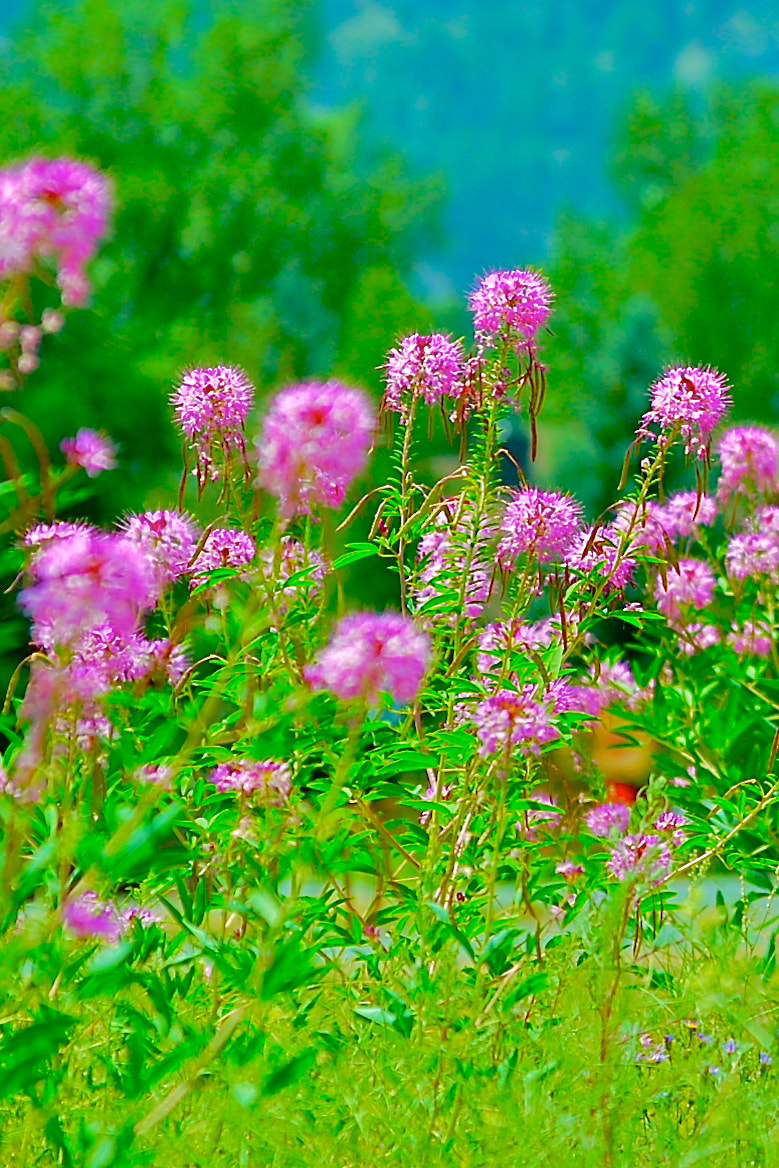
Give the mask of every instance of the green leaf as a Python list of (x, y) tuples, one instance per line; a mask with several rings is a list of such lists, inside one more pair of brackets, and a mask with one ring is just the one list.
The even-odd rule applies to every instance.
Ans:
[(287, 1087), (299, 1082), (309, 1071), (316, 1059), (316, 1052), (314, 1048), (309, 1048), (274, 1071), (267, 1078), (263, 1086), (262, 1093), (266, 1096), (273, 1095)]
[(363, 559), (373, 556), (378, 555), (379, 549), (376, 545), (368, 543), (346, 544), (351, 550), (338, 557), (332, 564), (332, 568), (336, 570)]

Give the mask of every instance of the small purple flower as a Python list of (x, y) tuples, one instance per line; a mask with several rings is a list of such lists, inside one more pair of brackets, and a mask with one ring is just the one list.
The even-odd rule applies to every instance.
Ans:
[(198, 481), (201, 485), (208, 479), (216, 480), (219, 476), (219, 468), (226, 460), (233, 449), (244, 450), (243, 429), (254, 399), (254, 388), (243, 370), (235, 366), (219, 366), (206, 368), (195, 368), (185, 373), (170, 399), (179, 427), (192, 444), (196, 453)]
[(771, 656), (772, 640), (771, 628), (767, 623), (747, 620), (741, 628), (734, 624), (731, 631), (726, 638), (726, 642), (737, 653), (741, 656), (751, 655), (765, 659)]
[(365, 468), (377, 421), (372, 404), (364, 392), (336, 381), (306, 383), (282, 389), (272, 400), (256, 445), (259, 470), (258, 484), (279, 499), (283, 517), (288, 518), (296, 514), (308, 514), (319, 505), (335, 508), (340, 506), (352, 481)]
[(678, 493), (669, 497), (665, 503), (656, 507), (655, 516), (656, 520), (663, 528), (669, 540), (697, 536), (699, 527), (710, 526), (717, 521), (717, 506), (715, 500), (705, 495), (691, 491)]
[(658, 609), (674, 624), (682, 620), (682, 608), (704, 609), (711, 604), (716, 586), (716, 581), (711, 567), (703, 561), (692, 559), (680, 559), (676, 565), (668, 565), (664, 577), (657, 575), (655, 582), (655, 594)]
[(525, 553), (535, 556), (540, 562), (562, 559), (571, 548), (581, 528), (582, 514), (581, 505), (570, 496), (556, 492), (541, 491), (534, 488), (515, 491), (505, 511), (500, 524), (503, 535), (498, 551), (498, 558), (505, 567), (511, 566), (518, 555)]
[(584, 866), (569, 860), (565, 860), (558, 863), (555, 868), (555, 872), (560, 875), (568, 882), (574, 882), (576, 878), (584, 873)]
[(410, 399), (421, 395), (430, 405), (440, 398), (457, 396), (463, 388), (464, 358), (461, 343), (441, 334), (425, 336), (414, 334), (403, 339), (400, 346), (391, 350), (386, 365), (386, 390), (383, 402), (384, 408), (399, 412), (405, 420), (408, 415)]
[(207, 537), (202, 548), (190, 566), (193, 584), (197, 585), (207, 582), (209, 572), (231, 568), (241, 568), (251, 563), (256, 554), (256, 547), (249, 533), (239, 529), (214, 528)]
[(289, 763), (267, 760), (240, 759), (232, 762), (219, 764), (212, 772), (210, 780), (220, 792), (232, 791), (247, 794), (260, 791), (267, 802), (280, 805), (289, 799), (292, 787)]
[(565, 553), (565, 562), (572, 570), (588, 575), (594, 571), (608, 581), (603, 593), (621, 592), (631, 583), (636, 564), (634, 559), (624, 553), (620, 554), (622, 535), (617, 527), (605, 526), (580, 533)]
[(595, 835), (602, 838), (610, 838), (624, 834), (627, 830), (630, 818), (630, 808), (622, 803), (605, 803), (592, 808), (585, 816), (585, 823), (588, 829)]
[(115, 906), (109, 902), (101, 902), (94, 892), (87, 892), (73, 900), (68, 900), (64, 903), (62, 912), (64, 926), (72, 935), (79, 939), (90, 938), (103, 940), (110, 944), (116, 944), (123, 934), (125, 926), (118, 914)]
[(504, 754), (537, 754), (541, 746), (558, 737), (560, 733), (550, 720), (554, 709), (552, 699), (538, 700), (535, 686), (529, 684), (520, 692), (503, 688), (485, 699), (476, 706), (472, 716), (480, 743), (479, 752), (484, 758)]
[(84, 469), (89, 477), (93, 478), (104, 471), (115, 469), (117, 465), (116, 457), (117, 447), (106, 434), (87, 428), (80, 428), (75, 437), (64, 439), (60, 444), (60, 448), (65, 455), (67, 462)]
[(769, 1052), (765, 1051), (761, 1051), (759, 1055), (759, 1061), (761, 1065), (772, 1065), (773, 1059)]
[(713, 432), (731, 405), (730, 387), (724, 375), (708, 367), (678, 367), (669, 368), (651, 387), (651, 409), (644, 415), (638, 434), (640, 438), (654, 437), (650, 427), (658, 427), (661, 436), (678, 431), (684, 441), (686, 454), (696, 458), (704, 458)]
[(378, 703), (380, 693), (390, 693), (398, 703), (412, 702), (417, 696), (432, 656), (430, 638), (407, 617), (391, 612), (381, 614), (366, 612), (345, 617), (338, 624), (329, 645), (319, 653), (316, 663), (303, 669), (305, 678), (314, 689), (328, 690), (343, 701), (360, 697), (372, 704)]
[(660, 814), (653, 824), (656, 831), (662, 835), (668, 837), (671, 846), (675, 848), (681, 846), (687, 837), (686, 829), (690, 823), (684, 814), (671, 810), (666, 810)]
[(643, 879), (658, 883), (670, 872), (672, 863), (671, 849), (668, 843), (655, 834), (642, 833), (623, 836), (614, 846), (606, 866), (611, 875), (621, 882), (630, 880)]
[(173, 582), (185, 574), (196, 547), (199, 531), (194, 521), (186, 514), (171, 510), (156, 510), (130, 515), (124, 520), (122, 527), (127, 537), (148, 555), (161, 587)]
[(547, 280), (541, 274), (528, 270), (492, 271), (484, 277), (469, 297), (469, 307), (473, 314), (477, 338), (483, 343), (492, 344), (501, 334), (512, 340), (519, 347), (530, 347), (539, 329), (545, 326), (549, 318), (553, 295)]
[(759, 427), (734, 427), (723, 434), (719, 443), (721, 470), (717, 491), (718, 498), (725, 504), (735, 494), (759, 495), (776, 489), (779, 455), (776, 438), (770, 431)]
[(735, 1054), (738, 1050), (738, 1045), (737, 1041), (733, 1039), (728, 1039), (722, 1045), (722, 1049), (725, 1054)]

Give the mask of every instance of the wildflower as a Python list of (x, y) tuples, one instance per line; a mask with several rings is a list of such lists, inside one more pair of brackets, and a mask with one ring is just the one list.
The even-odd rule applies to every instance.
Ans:
[(35, 553), (51, 540), (68, 538), (73, 535), (88, 533), (96, 534), (98, 529), (89, 524), (81, 522), (74, 522), (56, 521), (52, 523), (40, 523), (33, 526), (25, 533), (23, 541), (24, 546), (33, 549)]
[(603, 594), (623, 591), (631, 581), (635, 567), (635, 560), (620, 552), (621, 534), (617, 528), (605, 526), (586, 531), (574, 539), (565, 554), (565, 562), (568, 567), (586, 575), (596, 572), (607, 581)]
[(404, 420), (408, 417), (409, 405), (408, 398), (422, 396), (430, 405), (440, 398), (457, 396), (463, 387), (464, 363), (462, 343), (442, 334), (423, 336), (414, 334), (403, 339), (400, 346), (391, 350), (385, 367), (386, 389), (382, 407), (401, 413)]
[(611, 875), (620, 881), (641, 878), (657, 882), (670, 872), (672, 861), (670, 845), (657, 834), (641, 834), (626, 835), (615, 843), (606, 866)]
[(212, 772), (210, 780), (220, 792), (231, 791), (244, 794), (260, 791), (267, 801), (280, 805), (288, 799), (291, 791), (291, 771), (288, 763), (268, 760), (241, 759), (232, 762), (219, 764)]
[(694, 559), (680, 559), (676, 566), (669, 566), (664, 577), (658, 576), (655, 581), (655, 593), (658, 610), (665, 614), (669, 621), (676, 622), (681, 621), (682, 607), (687, 608), (703, 609), (711, 603), (716, 585), (715, 577), (709, 565), (702, 561)]
[(140, 782), (147, 783), (158, 786), (164, 790), (171, 790), (171, 781), (174, 773), (173, 768), (165, 764), (144, 764), (135, 771), (133, 777)]
[(117, 465), (116, 459), (117, 447), (104, 433), (85, 428), (81, 428), (74, 437), (64, 439), (59, 446), (69, 463), (86, 470), (88, 476), (92, 478), (104, 471), (115, 469)]
[(761, 1065), (770, 1065), (773, 1063), (773, 1059), (769, 1052), (765, 1051), (761, 1051), (759, 1055), (759, 1061)]
[(604, 838), (610, 838), (616, 835), (623, 835), (627, 830), (630, 818), (630, 808), (623, 803), (613, 802), (599, 805), (591, 809), (585, 816), (585, 823), (587, 827), (594, 835)]
[(567, 882), (572, 882), (579, 876), (584, 874), (584, 866), (568, 860), (558, 862), (555, 868), (555, 872), (563, 877)]
[(109, 902), (101, 902), (94, 892), (87, 892), (78, 898), (65, 901), (62, 912), (64, 927), (74, 936), (79, 939), (90, 938), (103, 940), (111, 944), (118, 943), (126, 927), (120, 919), (115, 906)]
[(282, 514), (287, 518), (298, 513), (310, 513), (312, 508), (320, 504), (335, 508), (340, 506), (353, 479), (364, 469), (376, 422), (372, 404), (363, 392), (334, 381), (323, 383), (311, 382), (286, 388), (275, 396), (264, 419), (261, 434), (256, 444), (259, 467), (258, 484), (280, 499)]
[(679, 625), (677, 629), (678, 634), (677, 641), (679, 651), (689, 656), (715, 646), (721, 642), (721, 635), (719, 630), (716, 626), (699, 622), (693, 622)]
[(722, 1045), (722, 1049), (725, 1054), (735, 1054), (738, 1050), (738, 1045), (737, 1041), (733, 1039), (728, 1039)]
[(497, 550), (500, 563), (507, 567), (522, 553), (533, 554), (541, 563), (563, 558), (571, 547), (581, 527), (581, 505), (568, 495), (529, 488), (514, 493), (504, 512), (500, 525), (504, 535)]
[(193, 583), (197, 585), (207, 582), (210, 571), (244, 567), (252, 561), (256, 554), (256, 547), (251, 537), (247, 532), (237, 529), (214, 528), (208, 535), (198, 555), (190, 565)]
[(717, 519), (717, 506), (715, 500), (706, 495), (692, 491), (688, 492), (680, 492), (670, 496), (664, 504), (658, 506), (655, 515), (669, 540), (697, 536), (699, 526), (711, 526)]
[(716, 494), (721, 502), (726, 503), (736, 494), (757, 495), (776, 489), (779, 455), (776, 438), (770, 431), (759, 427), (735, 427), (723, 433), (718, 446), (721, 465), (721, 471)]
[(661, 813), (654, 822), (653, 826), (660, 835), (667, 836), (672, 847), (676, 848), (682, 845), (687, 837), (686, 829), (689, 825), (689, 821), (683, 813), (668, 810)]
[(750, 655), (766, 659), (771, 655), (772, 643), (772, 633), (770, 625), (763, 621), (746, 620), (742, 628), (733, 623), (732, 630), (725, 639), (728, 645), (741, 656)]
[(378, 703), (379, 693), (390, 693), (397, 702), (408, 703), (416, 698), (431, 658), (430, 638), (408, 618), (398, 613), (387, 612), (382, 614), (366, 612), (345, 617), (338, 624), (329, 645), (321, 651), (315, 664), (304, 668), (304, 677), (314, 689), (328, 690), (342, 701), (360, 697), (372, 704)]
[(529, 684), (520, 692), (503, 688), (485, 699), (476, 706), (472, 716), (480, 743), (479, 753), (484, 757), (506, 754), (538, 753), (541, 746), (558, 737), (560, 733), (552, 723), (553, 703), (550, 699), (537, 701), (535, 686)]
[(198, 483), (202, 486), (208, 478), (214, 481), (219, 478), (219, 469), (229, 458), (232, 450), (244, 451), (243, 428), (254, 400), (254, 387), (245, 373), (235, 365), (217, 365), (207, 369), (189, 369), (171, 395), (171, 401), (179, 427), (192, 444), (196, 454)]
[(705, 456), (712, 433), (731, 404), (730, 388), (724, 375), (708, 367), (678, 367), (669, 368), (651, 387), (651, 409), (644, 415), (638, 434), (640, 438), (653, 437), (651, 427), (655, 425), (663, 436), (679, 432), (685, 444), (685, 453), (699, 459)]
[[(475, 618), (481, 614), (489, 598), (493, 572), (493, 566), (488, 545), (494, 530), (492, 523), (482, 522), (478, 527), (473, 505), (462, 499), (453, 517), (443, 510), (436, 515), (434, 528), (425, 532), (420, 541), (417, 556), (419, 563), (418, 586), (414, 588), (415, 606), (419, 609), (440, 597), (442, 588), (459, 592), (462, 575), (467, 569), (468, 573), (463, 600), (463, 611), (468, 618)], [(445, 615), (451, 622), (455, 622), (457, 614), (449, 610)], [(428, 622), (434, 612), (424, 616)]]
[(501, 334), (516, 341), (519, 347), (530, 347), (539, 329), (545, 326), (550, 314), (553, 295), (550, 286), (543, 276), (531, 270), (490, 271), (480, 282), (469, 298), (469, 308), (473, 312), (476, 335), (481, 342), (491, 345)]
[(629, 540), (628, 546), (631, 553), (639, 551), (657, 556), (664, 552), (667, 542), (667, 535), (663, 522), (662, 506), (654, 501), (647, 501), (639, 505), (631, 500), (624, 500), (617, 505), (615, 517), (611, 526), (613, 531), (627, 535)]
[(199, 532), (196, 524), (188, 515), (172, 510), (154, 510), (131, 515), (124, 520), (122, 527), (127, 538), (145, 552), (152, 564), (155, 575), (161, 588), (175, 581), (185, 574), (196, 547)]
[(84, 267), (94, 254), (99, 239), (105, 234), (111, 202), (110, 187), (106, 177), (88, 164), (64, 157), (52, 160), (36, 157), (22, 164), (0, 170), (0, 279), (31, 272), (39, 262), (53, 257), (58, 265), (57, 279), (64, 304), (74, 306), (83, 305), (90, 290)]
[(90, 630), (106, 622), (121, 636), (129, 639), (135, 632), (141, 613), (156, 603), (157, 591), (147, 560), (130, 541), (122, 536), (84, 530), (61, 538), (50, 539), (35, 557), (32, 566), (32, 583), (20, 592), (19, 605), (33, 621), (33, 634), (35, 642), (49, 650), (59, 644), (73, 644)]

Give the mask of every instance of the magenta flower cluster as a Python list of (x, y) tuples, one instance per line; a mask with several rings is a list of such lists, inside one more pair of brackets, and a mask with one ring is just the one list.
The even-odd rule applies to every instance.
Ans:
[(67, 158), (49, 159), (35, 157), (24, 163), (0, 170), (0, 280), (34, 272), (40, 264), (52, 259), (57, 263), (57, 278), (64, 305), (83, 306), (89, 294), (86, 266), (94, 254), (98, 240), (105, 235), (111, 206), (110, 186), (107, 177), (85, 162)]
[(278, 498), (284, 518), (310, 513), (320, 505), (335, 508), (340, 506), (353, 479), (364, 469), (376, 426), (376, 419), (372, 404), (364, 392), (335, 381), (306, 383), (286, 388), (275, 396), (263, 421), (261, 433), (256, 444), (259, 471), (258, 484)]
[(562, 559), (571, 548), (581, 528), (582, 518), (581, 505), (572, 497), (561, 493), (542, 491), (535, 488), (515, 491), (503, 514), (500, 525), (503, 534), (498, 551), (499, 560), (504, 567), (510, 567), (520, 554), (534, 555), (541, 563)]
[(171, 396), (171, 401), (178, 425), (195, 450), (199, 483), (218, 479), (220, 471), (232, 450), (244, 451), (243, 430), (254, 400), (254, 388), (243, 370), (234, 365), (192, 369), (185, 373)]
[(757, 427), (735, 427), (723, 433), (718, 446), (721, 468), (717, 491), (720, 502), (726, 503), (735, 495), (754, 495), (776, 490), (779, 485), (777, 481), (779, 457), (776, 437), (767, 430)]
[(550, 698), (538, 700), (536, 686), (527, 684), (521, 691), (504, 688), (487, 697), (476, 706), (472, 715), (480, 745), (479, 753), (484, 757), (523, 755), (527, 753), (538, 753), (541, 747), (559, 736), (559, 731), (553, 723), (554, 703)]
[(527, 269), (517, 270), (492, 271), (483, 278), (469, 298), (469, 306), (473, 314), (477, 338), (483, 343), (492, 344), (502, 335), (520, 347), (530, 347), (539, 330), (546, 325), (551, 312), (552, 292), (547, 280), (538, 273)]
[(399, 412), (405, 420), (408, 416), (411, 402), (416, 397), (421, 397), (431, 405), (441, 398), (457, 396), (463, 388), (464, 362), (462, 343), (442, 334), (424, 335), (414, 334), (404, 338), (399, 346), (391, 350), (385, 367), (386, 389), (383, 402), (384, 408)]
[(705, 457), (713, 432), (731, 405), (730, 387), (724, 375), (708, 367), (675, 366), (669, 369), (651, 386), (651, 408), (644, 416), (638, 433), (640, 437), (652, 437), (654, 427), (664, 436), (679, 434), (683, 439), (686, 453), (695, 458)]
[(215, 767), (211, 774), (210, 780), (220, 792), (232, 792), (246, 795), (259, 792), (266, 803), (281, 805), (289, 799), (292, 787), (292, 777), (289, 763), (270, 760), (239, 759), (230, 762), (222, 763)]
[(65, 455), (68, 463), (84, 469), (89, 477), (95, 477), (104, 471), (115, 469), (117, 448), (106, 434), (82, 427), (74, 437), (64, 439), (59, 446)]
[(432, 657), (430, 638), (408, 618), (398, 613), (387, 612), (382, 614), (366, 612), (345, 617), (337, 625), (331, 641), (319, 654), (315, 663), (304, 668), (305, 678), (313, 689), (329, 691), (342, 700), (360, 698), (371, 704), (376, 704), (382, 694), (389, 694), (397, 703), (406, 704), (416, 699)]

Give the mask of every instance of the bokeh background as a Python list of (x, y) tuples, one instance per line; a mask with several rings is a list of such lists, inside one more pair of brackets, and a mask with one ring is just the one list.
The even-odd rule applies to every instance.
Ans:
[(488, 268), (534, 265), (546, 271), (557, 293), (553, 330), (543, 349), (550, 372), (535, 482), (575, 488), (593, 516), (609, 502), (649, 384), (666, 362), (712, 363), (735, 384), (735, 418), (772, 423), (779, 408), (779, 11), (771, 0), (658, 0), (644, 7), (627, 0), (496, 0), (152, 0), (5, 0), (0, 7), (0, 163), (38, 152), (78, 154), (111, 172), (118, 197), (113, 233), (93, 267), (94, 295), (89, 311), (73, 312), (62, 335), (45, 340), (41, 365), (15, 403), (36, 419), (52, 447), (79, 426), (104, 426), (122, 446), (122, 465), (86, 504), (93, 518), (112, 518), (124, 508), (170, 504), (178, 477), (179, 443), (169, 419), (168, 394), (179, 370), (195, 363), (235, 362), (245, 366), (263, 394), (298, 377), (336, 375), (381, 393), (380, 365), (402, 332), (446, 329), (469, 336), (465, 298), (475, 279)]

